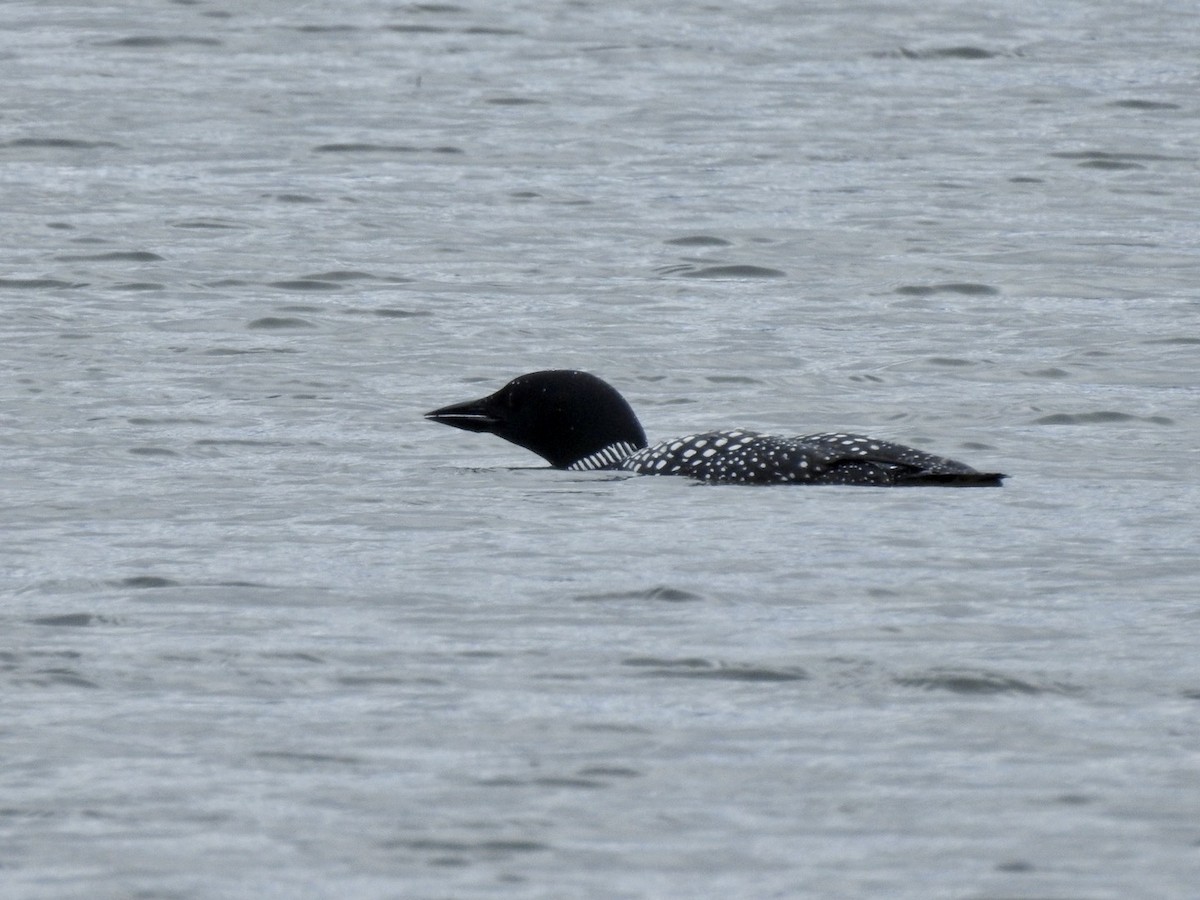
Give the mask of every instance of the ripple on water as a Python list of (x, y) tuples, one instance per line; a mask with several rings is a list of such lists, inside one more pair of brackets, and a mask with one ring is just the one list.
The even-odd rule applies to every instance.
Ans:
[(0, 289), (12, 289), (17, 290), (47, 288), (69, 288), (83, 286), (79, 284), (48, 278), (0, 278)]
[(81, 655), (74, 651), (35, 651), (0, 652), (0, 678), (7, 686), (48, 688), (59, 687), (97, 689), (100, 685), (83, 675), (75, 665)]
[(543, 105), (545, 101), (533, 98), (512, 96), (505, 96), (486, 99), (484, 102), (490, 105), (508, 106)]
[(681, 277), (703, 279), (770, 279), (787, 277), (787, 273), (779, 269), (747, 264), (728, 264), (686, 269), (678, 272)]
[(113, 251), (95, 254), (67, 254), (56, 256), (55, 259), (61, 261), (113, 261), (146, 262), (163, 261), (164, 257), (149, 251)]
[(553, 847), (539, 841), (521, 838), (499, 838), (479, 840), (434, 838), (415, 838), (411, 839), (388, 839), (380, 842), (380, 848), (389, 851), (407, 851), (425, 858), (426, 864), (440, 866), (466, 866), (479, 861), (500, 861), (507, 860), (522, 854), (549, 851)]
[(149, 457), (173, 457), (178, 455), (176, 451), (166, 448), (151, 446), (137, 446), (128, 448), (128, 452), (133, 455)]
[(50, 149), (85, 149), (114, 148), (120, 145), (110, 141), (97, 141), (58, 137), (46, 137), (44, 138), (19, 138), (0, 143), (0, 147)]
[(665, 244), (679, 246), (687, 246), (691, 247), (710, 246), (720, 247), (732, 245), (730, 241), (718, 237), (707, 235), (689, 235), (664, 241)]
[(439, 154), (459, 154), (464, 152), (461, 148), (450, 145), (442, 145), (427, 147), (403, 144), (382, 144), (358, 142), (320, 144), (312, 149), (316, 153), (330, 153), (405, 154), (425, 152)]
[(1079, 167), (1087, 168), (1117, 170), (1138, 170), (1147, 168), (1143, 163), (1152, 162), (1192, 162), (1193, 158), (1150, 153), (1111, 152), (1096, 150), (1087, 150), (1083, 151), (1072, 151), (1054, 152), (1048, 155), (1055, 158), (1075, 161)]
[(1001, 54), (981, 47), (970, 45), (960, 45), (919, 49), (903, 47), (899, 48), (898, 55), (906, 59), (917, 60), (985, 60), (994, 58)]
[(895, 293), (910, 296), (929, 296), (944, 293), (950, 293), (968, 296), (993, 296), (1001, 293), (996, 287), (986, 284), (966, 282), (950, 282), (946, 283), (915, 285), (904, 285), (896, 288)]
[(178, 586), (180, 582), (168, 578), (157, 576), (141, 575), (143, 576), (133, 576), (122, 579), (113, 583), (117, 586), (122, 587), (128, 587), (140, 589), (151, 589)]
[(115, 291), (134, 292), (139, 292), (161, 290), (166, 290), (166, 285), (159, 282), (129, 282), (112, 285), (111, 289)]
[(359, 270), (334, 270), (330, 271), (301, 275), (301, 280), (312, 280), (326, 282), (361, 281), (380, 281), (388, 283), (411, 283), (414, 279), (404, 276), (388, 275), (382, 276)]
[(184, 35), (166, 36), (144, 35), (134, 35), (112, 40), (98, 42), (95, 46), (106, 47), (117, 47), (143, 49), (154, 49), (188, 45), (201, 46), (222, 46), (223, 42), (217, 38)]
[(310, 34), (335, 34), (355, 32), (359, 30), (356, 26), (345, 24), (315, 25), (310, 24), (302, 25), (292, 26), (293, 30), (301, 33)]
[(929, 670), (925, 673), (895, 677), (895, 683), (905, 687), (913, 687), (930, 690), (942, 690), (960, 694), (1024, 694), (1028, 695), (1050, 693), (1056, 694), (1073, 693), (1075, 689), (1059, 684), (1042, 684), (985, 670), (955, 669), (944, 669), (939, 668)]
[(342, 289), (341, 285), (329, 281), (312, 278), (302, 278), (298, 279), (290, 279), (268, 282), (266, 286), (293, 291), (311, 292), (338, 291)]
[(295, 193), (279, 193), (277, 194), (263, 195), (282, 203), (299, 204), (319, 204), (325, 202), (323, 199), (312, 195)]
[(64, 614), (40, 617), (29, 620), (31, 624), (54, 627), (68, 627), (73, 628), (112, 623), (111, 619), (87, 613), (70, 613)]
[(701, 658), (682, 658), (634, 657), (622, 661), (621, 665), (645, 669), (645, 676), (688, 679), (721, 680), (752, 682), (788, 682), (809, 679), (808, 673), (800, 667), (778, 667), (726, 662)]
[(296, 317), (287, 317), (269, 316), (257, 319), (248, 323), (246, 327), (252, 330), (278, 330), (311, 328), (315, 327), (312, 323), (304, 319)]
[(1173, 103), (1138, 99), (1125, 99), (1108, 102), (1106, 105), (1111, 107), (1150, 111), (1153, 110), (1177, 110), (1183, 108), (1178, 104)]
[(1138, 416), (1117, 411), (1107, 410), (1073, 414), (1059, 413), (1043, 416), (1033, 420), (1033, 424), (1046, 425), (1080, 425), (1107, 424), (1129, 422), (1141, 422), (1166, 426), (1175, 424), (1173, 419), (1163, 416)]
[(212, 230), (226, 230), (243, 229), (247, 227), (245, 224), (226, 220), (197, 218), (182, 220), (171, 223), (171, 227), (183, 229)]
[(432, 312), (421, 310), (410, 310), (395, 308), (381, 308), (369, 310), (350, 310), (347, 312), (361, 312), (383, 318), (394, 318), (394, 319), (431, 316)]
[(667, 586), (656, 586), (647, 589), (610, 592), (595, 594), (577, 595), (574, 599), (580, 601), (596, 601), (600, 602), (629, 600), (636, 601), (669, 602), (674, 603), (699, 601), (707, 599), (701, 595), (684, 590)]
[(1028, 377), (1042, 379), (1052, 379), (1056, 380), (1071, 377), (1071, 373), (1063, 369), (1056, 367), (1049, 367), (1044, 369), (1022, 371), (1022, 374)]

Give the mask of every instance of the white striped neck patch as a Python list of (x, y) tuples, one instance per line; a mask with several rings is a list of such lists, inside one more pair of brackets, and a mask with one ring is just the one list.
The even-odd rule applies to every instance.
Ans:
[(638, 448), (628, 442), (620, 441), (609, 445), (602, 449), (578, 460), (567, 466), (567, 470), (596, 470), (610, 468), (618, 464), (637, 451)]

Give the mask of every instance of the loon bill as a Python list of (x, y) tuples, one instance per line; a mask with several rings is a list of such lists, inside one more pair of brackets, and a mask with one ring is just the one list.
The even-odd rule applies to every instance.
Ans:
[(643, 428), (626, 400), (610, 385), (588, 372), (551, 369), (519, 376), (489, 396), (440, 408), (424, 415), (428, 419), (468, 431), (490, 433), (534, 452), (556, 468), (574, 470), (612, 470), (654, 475), (681, 475), (712, 483), (902, 486), (914, 485), (999, 486), (1007, 475), (976, 470), (959, 462), (905, 446), (855, 434), (823, 433), (794, 437), (775, 436), (741, 429), (696, 433), (649, 446)]

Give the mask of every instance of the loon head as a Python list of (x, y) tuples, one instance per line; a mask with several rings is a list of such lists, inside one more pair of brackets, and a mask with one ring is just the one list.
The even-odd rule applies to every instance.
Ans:
[(581, 371), (549, 370), (519, 376), (494, 393), (481, 399), (450, 405), (425, 414), (425, 418), (468, 431), (491, 433), (536, 453), (557, 468), (567, 468), (615, 445), (629, 445), (627, 453), (648, 445), (643, 429), (629, 405), (613, 387), (595, 376)]

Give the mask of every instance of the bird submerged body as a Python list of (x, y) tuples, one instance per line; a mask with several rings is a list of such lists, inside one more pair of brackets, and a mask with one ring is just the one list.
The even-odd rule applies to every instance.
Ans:
[(493, 433), (537, 453), (557, 468), (573, 470), (619, 470), (638, 474), (686, 476), (709, 483), (903, 486), (908, 485), (999, 486), (1006, 475), (980, 472), (959, 462), (902, 445), (855, 434), (824, 433), (786, 438), (742, 429), (696, 433), (650, 446), (632, 409), (614, 388), (591, 374), (566, 370), (554, 370), (520, 376), (490, 396), (429, 412), (426, 418), (470, 431)]

